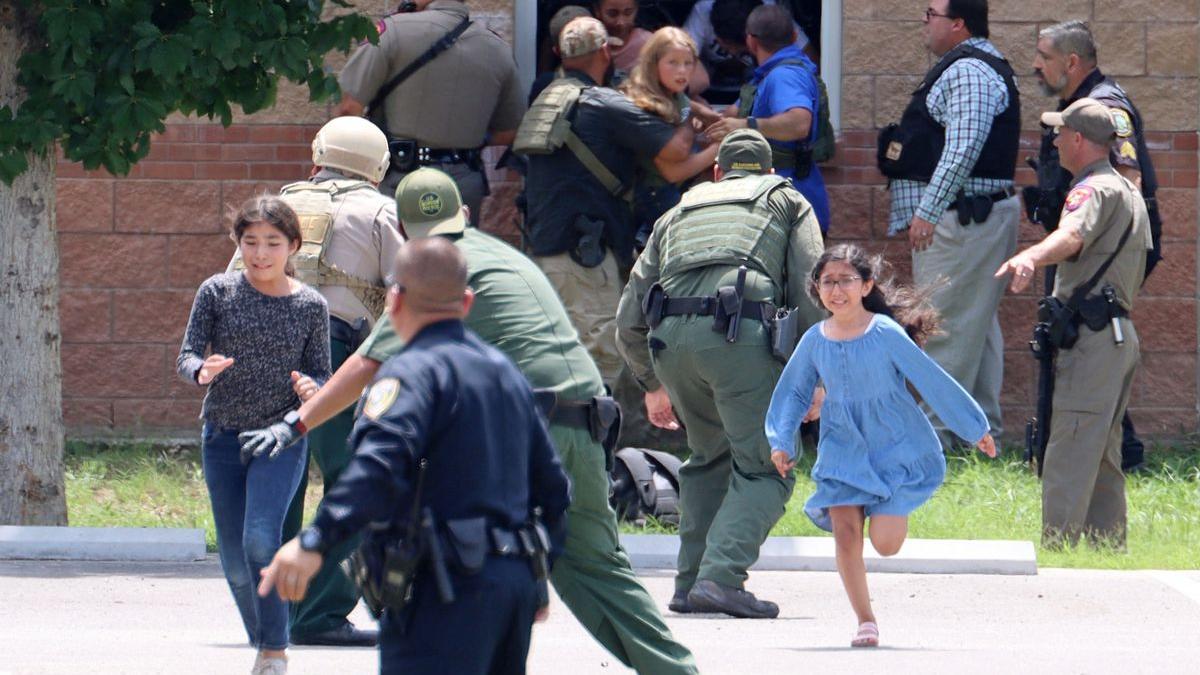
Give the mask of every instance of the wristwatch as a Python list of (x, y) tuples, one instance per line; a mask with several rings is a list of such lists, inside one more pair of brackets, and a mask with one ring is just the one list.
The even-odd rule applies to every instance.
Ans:
[(292, 410), (284, 416), (283, 421), (298, 432), (299, 436), (303, 436), (308, 433), (308, 429), (305, 424), (301, 421), (301, 417), (298, 410)]
[(746, 118), (747, 128), (755, 130), (759, 129), (758, 128), (758, 119), (752, 116), (749, 116)]
[(300, 532), (298, 538), (301, 550), (318, 553), (324, 555), (326, 548), (324, 538), (320, 530), (314, 526), (310, 526)]

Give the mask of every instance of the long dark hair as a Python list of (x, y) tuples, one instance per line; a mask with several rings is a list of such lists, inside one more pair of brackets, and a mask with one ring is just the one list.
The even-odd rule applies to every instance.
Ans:
[(871, 312), (888, 316), (901, 325), (912, 340), (922, 346), (928, 338), (939, 333), (940, 317), (928, 300), (933, 289), (921, 289), (895, 284), (890, 265), (879, 255), (872, 255), (859, 246), (851, 244), (840, 244), (826, 250), (817, 261), (811, 273), (808, 289), (811, 297), (822, 307), (818, 292), (819, 277), (829, 262), (844, 262), (853, 267), (864, 282), (874, 281), (873, 289), (863, 298), (863, 307)]
[[(233, 218), (231, 236), (238, 245), (247, 229), (252, 224), (265, 223), (273, 227), (285, 236), (289, 245), (302, 243), (302, 234), (297, 214), (290, 206), (277, 196), (265, 194), (250, 198), (244, 202)], [(290, 258), (284, 270), (288, 276), (295, 276), (295, 270)]]

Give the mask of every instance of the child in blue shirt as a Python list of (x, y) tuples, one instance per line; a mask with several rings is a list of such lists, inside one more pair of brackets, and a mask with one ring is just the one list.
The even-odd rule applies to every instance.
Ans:
[(766, 419), (766, 431), (777, 470), (784, 476), (795, 466), (795, 434), (809, 408), (818, 379), (825, 388), (818, 456), (811, 474), (817, 486), (804, 511), (820, 528), (834, 532), (837, 566), (860, 626), (851, 646), (865, 647), (878, 645), (878, 627), (871, 607), (862, 555), (864, 522), (870, 518), (869, 536), (876, 551), (885, 556), (896, 554), (907, 536), (908, 514), (929, 499), (945, 478), (945, 460), (935, 431), (905, 385), (910, 384), (949, 428), (992, 458), (996, 448), (984, 413), (968, 393), (916, 345), (936, 329), (936, 313), (911, 289), (894, 288), (879, 278), (882, 260), (853, 245), (839, 245), (823, 253), (810, 275), (810, 290), (832, 316), (806, 331), (775, 388)]

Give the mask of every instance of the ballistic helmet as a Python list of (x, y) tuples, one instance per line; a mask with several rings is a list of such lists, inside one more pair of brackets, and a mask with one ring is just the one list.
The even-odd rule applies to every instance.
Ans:
[(364, 118), (353, 116), (342, 116), (325, 123), (312, 142), (312, 160), (315, 165), (345, 171), (375, 183), (380, 182), (386, 173), (390, 156), (387, 139), (379, 128)]

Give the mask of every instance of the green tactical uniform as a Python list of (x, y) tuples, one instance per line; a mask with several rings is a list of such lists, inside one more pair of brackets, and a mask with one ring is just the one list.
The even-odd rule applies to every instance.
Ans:
[[(1129, 316), (1119, 318), (1125, 343), (1116, 345), (1112, 329), (1107, 324), (1098, 332), (1080, 324), (1078, 340), (1071, 349), (1061, 349), (1056, 356), (1055, 380), (1049, 436), (1043, 467), (1043, 545), (1051, 546), (1077, 542), (1081, 534), (1117, 547), (1125, 545), (1126, 517), (1125, 482), (1121, 467), (1121, 424), (1140, 357), (1138, 336)], [(1058, 264), (1053, 296), (1065, 303), (1077, 287), (1086, 282), (1113, 253), (1132, 219), (1133, 231), (1111, 265), (1089, 294), (1097, 297), (1105, 285), (1112, 285), (1118, 305), (1129, 312), (1143, 280), (1147, 250), (1152, 250), (1148, 212), (1135, 185), (1120, 175), (1105, 158), (1084, 168), (1077, 177), (1060, 217), (1059, 228), (1075, 228), (1083, 238), (1083, 249), (1073, 258)]]
[[(285, 186), (280, 195), (299, 213), (309, 255), (297, 257), (297, 277), (315, 287), (328, 302), (331, 323), (330, 350), (332, 370), (336, 370), (355, 348), (352, 326), (359, 319), (369, 322), (382, 309), (386, 275), (402, 244), (394, 201), (380, 193), (372, 184), (324, 168), (308, 181)], [(340, 565), (358, 546), (357, 536), (329, 551), (324, 565), (311, 582), (305, 600), (289, 604), (289, 629), (292, 639), (301, 639), (341, 628), (359, 601), (359, 589), (342, 571)], [(310, 456), (320, 468), (325, 492), (333, 487), (353, 455), (346, 442), (353, 425), (353, 411), (348, 409), (313, 431), (309, 438)], [(284, 520), (282, 541), (291, 540), (301, 530), (308, 477), (306, 470)]]
[[(627, 556), (619, 545), (615, 514), (608, 502), (608, 479), (603, 448), (586, 430), (551, 423), (549, 428), (574, 490), (568, 514), (568, 533), (565, 551), (555, 565), (551, 579), (559, 595), (585, 628), (624, 664), (642, 673), (697, 673), (692, 654), (672, 637), (653, 601), (634, 574)], [(536, 389), (553, 389), (560, 400), (586, 400), (605, 393), (600, 373), (580, 340), (551, 284), (533, 262), (505, 243), (470, 227), (460, 234), (449, 235), (468, 259), (469, 285), (475, 292), (475, 303), (466, 322), (468, 327), (511, 358)], [(387, 321), (380, 321), (357, 354), (380, 363), (404, 347)]]
[(744, 300), (796, 307), (803, 318), (800, 334), (822, 315), (806, 294), (807, 277), (823, 248), (818, 222), (809, 203), (782, 177), (759, 173), (769, 166), (769, 154), (764, 168), (755, 163), (756, 172), (737, 170), (735, 162), (721, 181), (692, 187), (677, 206), (660, 219), (625, 288), (618, 311), (618, 344), (627, 363), (647, 392), (665, 386), (679, 418), (686, 429), (691, 456), (680, 471), (681, 542), (675, 593), (685, 595), (700, 578), (740, 590), (770, 529), (782, 515), (795, 483), (793, 478), (784, 479), (774, 470), (763, 424), (773, 388), (783, 368), (770, 354), (768, 331), (756, 315), (742, 318), (736, 344), (727, 343), (725, 332), (713, 332), (713, 317), (690, 314), (666, 316), (651, 330), (642, 309), (643, 299), (656, 281), (669, 298), (713, 296), (719, 287), (734, 285), (740, 264), (747, 266)]

